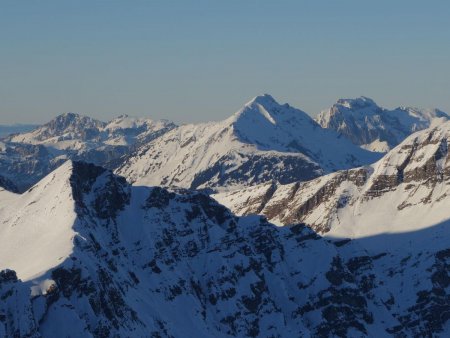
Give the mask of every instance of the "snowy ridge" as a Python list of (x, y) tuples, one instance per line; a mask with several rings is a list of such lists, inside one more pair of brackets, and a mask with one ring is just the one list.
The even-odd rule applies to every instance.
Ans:
[(156, 121), (146, 118), (134, 118), (126, 115), (122, 115), (107, 123), (93, 119), (89, 117), (73, 113), (65, 113), (58, 116), (48, 123), (41, 126), (30, 132), (14, 135), (6, 139), (8, 142), (46, 145), (61, 150), (86, 150), (106, 145), (129, 146), (139, 142), (144, 142), (151, 139), (151, 134), (173, 128), (174, 124), (168, 121)]
[(0, 171), (5, 177), (17, 183), (18, 189), (24, 191), (67, 160), (81, 160), (113, 168), (122, 162), (122, 157), (127, 156), (137, 147), (158, 137), (175, 127), (173, 123), (164, 120), (156, 121), (146, 118), (135, 118), (123, 115), (107, 123), (74, 113), (64, 113), (51, 121), (29, 132), (11, 135), (3, 139), (0, 145)]
[(321, 112), (317, 117), (316, 120), (322, 127), (334, 130), (341, 134), (362, 148), (376, 152), (386, 152), (394, 147), (402, 141), (408, 136), (413, 133), (449, 120), (449, 116), (445, 113), (436, 109), (423, 109), (408, 107), (399, 107), (393, 110), (389, 110), (379, 107), (371, 98), (364, 97), (353, 99), (341, 99), (329, 109)]
[(38, 184), (22, 195), (11, 195), (7, 198), (3, 199), (0, 208), (0, 217), (2, 226), (0, 230), (1, 245), (0, 250), (0, 270), (12, 267), (16, 270), (21, 279), (26, 280), (43, 273), (58, 265), (68, 257), (72, 252), (74, 232), (72, 228), (76, 217), (74, 210), (75, 206), (73, 202), (69, 180), (72, 170), (71, 164), (67, 163), (45, 178)]
[(450, 121), (441, 125), (413, 134), (383, 157), (380, 161), (370, 166), (337, 172), (305, 183), (295, 183), (288, 185), (268, 184), (228, 193), (216, 194), (215, 198), (238, 214), (248, 214), (257, 213), (266, 215), (269, 219), (281, 225), (303, 222), (328, 236), (359, 238), (387, 233), (415, 231), (448, 221), (450, 217), (448, 206), (450, 195), (449, 185), (450, 175), (450, 162), (448, 152), (448, 143), (450, 139)]
[(286, 104), (280, 105), (269, 95), (265, 94), (250, 101), (239, 111), (224, 121), (181, 126), (143, 146), (118, 169), (118, 173), (137, 185), (162, 185), (189, 188), (224, 188), (229, 189), (274, 180), (286, 183), (298, 180), (307, 180), (335, 170), (349, 168), (375, 161), (379, 157), (355, 146), (332, 131), (323, 129), (305, 113)]
[[(68, 162), (24, 194), (10, 197), (16, 201), (0, 200), (1, 248), (9, 242), (31, 243), (33, 252), (17, 250), (13, 256), (7, 251), (0, 251), (0, 263), (11, 270), (0, 271), (0, 334), (4, 336), (57, 337), (70, 335), (100, 337), (120, 336), (205, 337), (331, 336), (348, 337), (375, 336), (448, 336), (448, 316), (441, 315), (450, 304), (446, 292), (448, 285), (448, 231), (442, 226), (395, 235), (379, 235), (352, 240), (324, 239), (303, 225), (278, 228), (257, 216), (237, 217), (202, 193), (183, 190), (170, 191), (162, 188), (130, 187), (123, 179), (102, 168), (79, 162)], [(410, 243), (389, 247), (379, 243)], [(25, 259), (36, 264), (24, 265)]]

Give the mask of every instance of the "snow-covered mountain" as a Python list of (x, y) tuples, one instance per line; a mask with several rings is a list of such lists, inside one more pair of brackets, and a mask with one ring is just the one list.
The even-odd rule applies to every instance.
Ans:
[(44, 145), (55, 149), (68, 151), (85, 152), (102, 147), (113, 146), (131, 146), (148, 142), (171, 129), (175, 127), (174, 123), (164, 120), (155, 121), (148, 118), (135, 118), (123, 115), (107, 123), (74, 113), (66, 113), (56, 117), (55, 119), (37, 128), (30, 132), (13, 135), (7, 138), (6, 141), (17, 143), (22, 143), (38, 145)]
[(129, 186), (125, 180), (100, 167), (78, 162), (67, 162), (22, 195), (0, 191), (0, 270), (0, 335), (11, 337), (125, 337), (281, 337), (316, 336), (330, 337), (447, 336), (449, 332), (448, 298), (450, 249), (448, 243), (448, 222), (418, 231), (377, 235), (351, 240), (322, 238), (303, 225), (277, 227), (257, 216), (237, 217), (203, 193), (183, 190)]
[(420, 230), (450, 219), (450, 158), (448, 150), (450, 139), (450, 121), (413, 134), (373, 165), (334, 173), (303, 183), (299, 182), (287, 185), (271, 184), (261, 185), (234, 192), (218, 194), (215, 198), (239, 214), (264, 214), (272, 221), (282, 225), (301, 222), (310, 225), (313, 229), (331, 236), (348, 237), (352, 238), (370, 236), (377, 234)]
[(305, 113), (286, 104), (280, 105), (268, 94), (254, 98), (239, 111), (224, 121), (181, 126), (172, 130), (161, 137), (140, 147), (116, 172), (138, 185), (162, 185), (196, 189), (201, 188), (210, 188), (219, 189), (246, 186), (274, 180), (285, 183), (301, 180), (308, 180), (339, 169), (345, 169), (373, 162), (380, 156), (359, 148), (333, 131), (321, 128), (314, 120)]
[(341, 99), (329, 109), (321, 112), (317, 117), (316, 120), (322, 127), (334, 130), (341, 134), (350, 140), (355, 144), (372, 151), (379, 152), (386, 152), (394, 147), (411, 134), (415, 132), (446, 121), (450, 118), (446, 113), (436, 109), (422, 109), (407, 107), (400, 107), (393, 110), (388, 110), (380, 107), (372, 100), (366, 97), (361, 97), (356, 99)]
[(0, 172), (2, 177), (14, 183), (19, 191), (23, 191), (27, 189), (67, 160), (67, 156), (62, 152), (58, 151), (53, 152), (44, 146), (19, 143), (4, 142), (0, 141)]
[(89, 117), (71, 113), (64, 113), (51, 121), (29, 132), (11, 135), (1, 140), (0, 147), (0, 173), (16, 183), (21, 191), (28, 188), (68, 159), (86, 161), (112, 168), (122, 161), (121, 157), (126, 156), (140, 145), (150, 141), (175, 128), (174, 124), (166, 120), (156, 121), (146, 118), (134, 118), (123, 115), (107, 123), (96, 120)]

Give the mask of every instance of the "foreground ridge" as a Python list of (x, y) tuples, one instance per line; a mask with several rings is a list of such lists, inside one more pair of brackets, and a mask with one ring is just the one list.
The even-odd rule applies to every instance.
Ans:
[[(254, 337), (331, 336), (348, 337), (406, 335), (431, 336), (448, 334), (448, 273), (450, 254), (447, 223), (401, 234), (383, 234), (354, 239), (324, 238), (302, 224), (278, 228), (258, 216), (238, 217), (202, 192), (131, 186), (122, 178), (103, 168), (81, 162), (67, 162), (23, 195), (8, 195), (9, 201), (0, 200), (0, 248), (18, 241), (35, 243), (33, 247), (17, 251), (8, 256), (0, 250), (0, 296), (0, 334), (4, 336), (59, 337), (68, 335), (101, 337), (122, 336), (146, 337), (150, 336), (171, 337), (189, 336), (204, 337), (250, 336)], [(401, 292), (392, 293), (398, 285), (402, 285)], [(391, 247), (379, 243), (394, 243)]]

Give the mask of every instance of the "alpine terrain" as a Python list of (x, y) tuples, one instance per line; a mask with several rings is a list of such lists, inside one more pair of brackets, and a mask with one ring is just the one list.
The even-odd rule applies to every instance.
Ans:
[(361, 237), (370, 236), (376, 233), (385, 233), (416, 230), (423, 229), (450, 219), (450, 211), (448, 207), (450, 199), (450, 158), (448, 150), (448, 144), (450, 140), (450, 121), (438, 126), (421, 131), (410, 136), (373, 165), (337, 172), (306, 182), (298, 182), (286, 185), (274, 184), (265, 184), (233, 192), (213, 195), (216, 199), (239, 214), (263, 214), (270, 220), (280, 225), (306, 223), (318, 232), (329, 236), (352, 237)]
[(266, 94), (254, 98), (240, 110), (224, 121), (199, 124), (183, 125), (142, 146), (115, 171), (137, 185), (160, 185), (196, 189), (228, 190), (274, 180), (284, 184), (300, 180), (308, 180), (334, 171), (371, 163), (381, 156), (361, 149), (331, 130), (321, 128), (309, 115), (286, 104), (278, 104), (270, 95)]
[(450, 122), (444, 116), (429, 118), (430, 127), (410, 135), (385, 155), (360, 148), (335, 130), (323, 128), (303, 111), (276, 102), (270, 95), (258, 96), (225, 121), (177, 126), (169, 122), (121, 117), (107, 123), (76, 114), (64, 114), (32, 131), (2, 138), (0, 145), (0, 336), (9, 337), (320, 337), (446, 337), (450, 335), (450, 247), (448, 239), (450, 235)]
[[(303, 224), (276, 227), (259, 216), (238, 217), (202, 192), (127, 185), (123, 178), (95, 165), (68, 161), (22, 195), (0, 190), (0, 301), (0, 335), (10, 337), (235, 337), (278, 337), (445, 336), (449, 334), (449, 275), (448, 218), (433, 226), (423, 227), (412, 223), (409, 228), (393, 224), (388, 234), (384, 232), (383, 224), (366, 236), (355, 236), (351, 239), (320, 236)], [(383, 183), (377, 191), (395, 191), (395, 184)], [(370, 227), (374, 223), (358, 223), (359, 228)], [(431, 138), (428, 148), (433, 148), (436, 138)], [(386, 178), (390, 177), (390, 169), (386, 167)], [(405, 175), (402, 185), (411, 180)]]
[(341, 99), (329, 109), (321, 112), (317, 117), (316, 120), (322, 127), (334, 130), (346, 137), (355, 144), (360, 146), (365, 149), (377, 152), (387, 152), (398, 144), (411, 134), (415, 132), (446, 121), (450, 118), (446, 113), (436, 109), (422, 109), (407, 107), (399, 107), (393, 110), (389, 110), (378, 106), (374, 101), (366, 97), (361, 97), (356, 99)]
[(64, 113), (51, 121), (28, 132), (10, 135), (0, 140), (0, 173), (7, 178), (16, 182), (20, 191), (24, 191), (69, 159), (86, 161), (112, 168), (116, 167), (122, 161), (122, 157), (126, 156), (141, 144), (148, 142), (174, 128), (174, 124), (168, 121), (155, 121), (144, 118), (134, 118), (123, 115), (107, 123), (96, 120), (89, 117), (71, 113)]

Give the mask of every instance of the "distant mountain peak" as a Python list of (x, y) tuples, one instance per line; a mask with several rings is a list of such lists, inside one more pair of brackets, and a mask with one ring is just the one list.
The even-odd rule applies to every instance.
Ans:
[(267, 105), (279, 105), (279, 103), (269, 94), (263, 94), (255, 97), (248, 102), (247, 102), (245, 106), (250, 106), (254, 104), (259, 104), (264, 106)]
[(232, 116), (232, 122), (241, 126), (246, 125), (253, 125), (256, 123), (270, 123), (265, 126), (273, 126), (281, 124), (285, 124), (286, 120), (297, 119), (302, 119), (309, 122), (314, 122), (311, 117), (304, 112), (298, 109), (296, 109), (287, 104), (281, 104), (274, 99), (270, 94), (263, 94), (255, 97), (244, 105), (241, 109)]
[(369, 98), (365, 96), (359, 96), (361, 97), (353, 98), (342, 98), (338, 100), (336, 104), (341, 105), (342, 105), (348, 108), (355, 107), (361, 108), (371, 106), (378, 106), (373, 99)]
[(41, 127), (42, 128), (55, 128), (64, 129), (70, 126), (78, 128), (84, 128), (101, 127), (105, 125), (105, 123), (101, 121), (92, 118), (78, 113), (69, 112), (65, 112), (57, 116), (52, 120)]
[[(317, 116), (316, 120), (323, 128), (332, 129), (336, 131), (347, 138), (355, 144), (360, 146), (365, 149), (375, 151), (383, 151), (391, 149), (412, 133), (424, 129), (441, 122), (449, 119), (448, 115), (436, 109), (422, 109), (406, 107), (400, 107), (393, 110), (388, 110), (377, 105), (372, 99), (363, 96), (355, 99), (339, 99), (333, 106), (328, 109), (323, 111)], [(380, 148), (381, 144), (387, 145)]]

